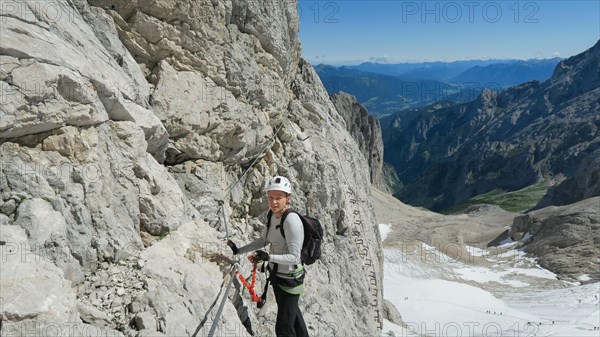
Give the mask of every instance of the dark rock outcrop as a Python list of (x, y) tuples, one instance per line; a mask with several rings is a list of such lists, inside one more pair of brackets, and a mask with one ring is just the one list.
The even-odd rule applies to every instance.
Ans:
[(596, 151), (583, 160), (576, 172), (574, 176), (563, 181), (558, 185), (549, 189), (544, 197), (534, 208), (537, 209), (552, 205), (558, 206), (570, 204), (580, 200), (596, 196), (600, 196), (600, 151)]
[(340, 92), (335, 94), (330, 94), (330, 98), (338, 111), (343, 117), (346, 123), (346, 128), (355, 139), (370, 168), (371, 178), (371, 183), (380, 189), (387, 190), (384, 182), (383, 173), (383, 143), (380, 123), (378, 119), (370, 115), (366, 108), (358, 102), (355, 97), (344, 92)]

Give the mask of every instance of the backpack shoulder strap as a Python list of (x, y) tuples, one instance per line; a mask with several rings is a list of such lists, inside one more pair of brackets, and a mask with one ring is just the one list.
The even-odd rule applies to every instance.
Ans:
[[(280, 224), (275, 227), (278, 228), (279, 228), (282, 235), (285, 238), (284, 226), (283, 225), (287, 217), (290, 213), (296, 213), (295, 211), (289, 208), (284, 212), (280, 221)], [(271, 210), (270, 212), (269, 210), (270, 214), (272, 214)]]
[(273, 213), (270, 209), (268, 212), (267, 219), (267, 233), (270, 227), (271, 223), (270, 224), (271, 217)]

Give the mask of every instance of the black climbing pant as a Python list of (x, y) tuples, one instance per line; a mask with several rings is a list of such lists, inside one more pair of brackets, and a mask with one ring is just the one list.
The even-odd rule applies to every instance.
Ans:
[(276, 326), (275, 328), (277, 337), (309, 337), (307, 329), (301, 312), (298, 306), (299, 299), (299, 295), (290, 294), (281, 289), (277, 285), (273, 285), (273, 288), (278, 308), (277, 315)]

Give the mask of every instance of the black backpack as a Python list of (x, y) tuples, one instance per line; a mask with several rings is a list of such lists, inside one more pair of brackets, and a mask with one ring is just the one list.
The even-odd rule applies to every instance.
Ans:
[[(317, 219), (302, 215), (292, 209), (288, 209), (283, 213), (280, 224), (275, 227), (279, 228), (283, 237), (285, 238), (285, 234), (283, 224), (288, 214), (293, 213), (298, 214), (303, 224), (304, 234), (304, 239), (301, 254), (301, 260), (304, 264), (309, 265), (313, 264), (318, 259), (321, 257), (321, 246), (323, 235), (323, 229), (319, 220)], [(269, 210), (267, 218), (267, 232), (270, 227), (270, 220), (273, 213)]]

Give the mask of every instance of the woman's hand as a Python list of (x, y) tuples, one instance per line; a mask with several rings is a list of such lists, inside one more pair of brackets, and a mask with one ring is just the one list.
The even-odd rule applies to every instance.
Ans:
[(257, 250), (259, 251), (256, 251), (252, 254), (248, 256), (248, 258), (251, 262), (255, 263), (259, 263), (263, 261), (269, 261), (269, 254), (266, 252), (262, 250)]

